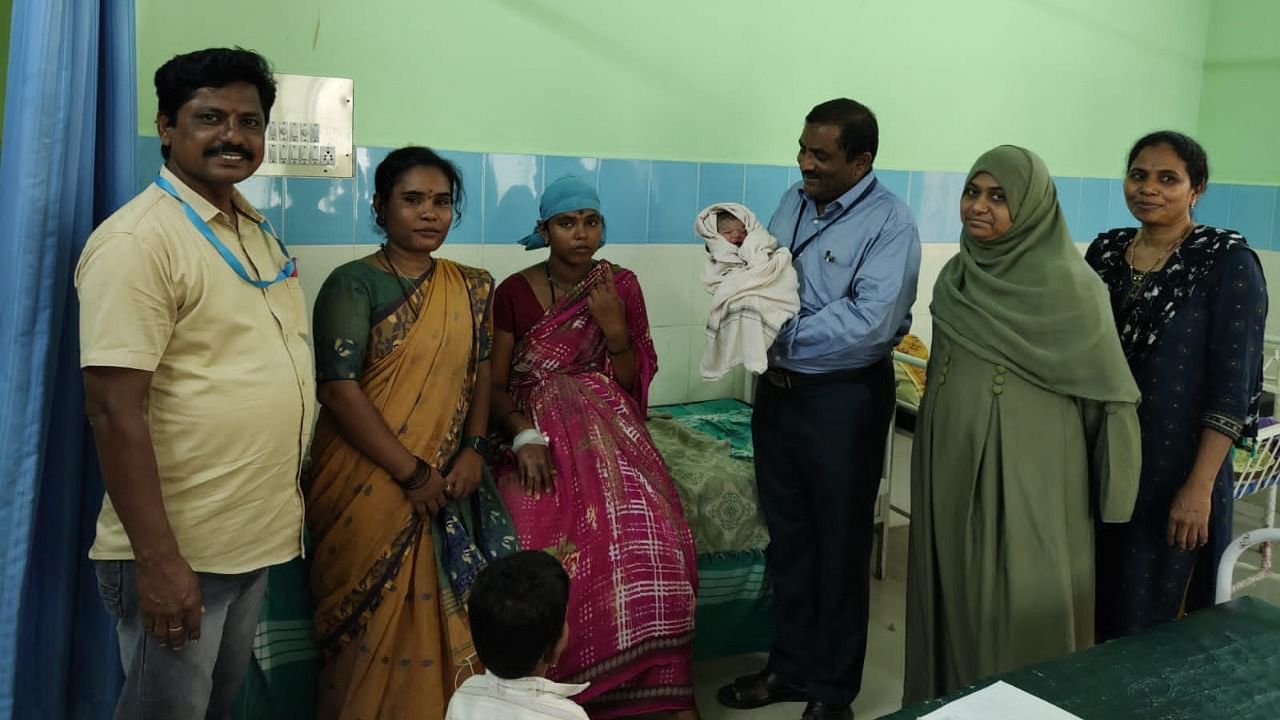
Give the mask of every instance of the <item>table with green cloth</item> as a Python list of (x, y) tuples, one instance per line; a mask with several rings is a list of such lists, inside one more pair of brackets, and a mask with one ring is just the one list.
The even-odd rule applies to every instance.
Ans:
[(767, 650), (771, 644), (775, 625), (773, 599), (766, 583), (765, 552), (769, 538), (757, 499), (750, 426), (751, 406), (738, 400), (724, 399), (651, 408), (647, 426), (672, 475), (695, 540), (699, 580), (694, 657), (700, 659)]
[(904, 720), (921, 717), (950, 701), (1001, 680), (1045, 700), (1086, 720), (1193, 720), (1225, 718), (1236, 720), (1277, 720), (1280, 711), (1280, 608), (1253, 597), (1242, 598), (1194, 613), (1181, 620), (1160, 625), (1142, 633), (981, 681), (953, 696), (913, 706), (887, 716), (881, 720)]

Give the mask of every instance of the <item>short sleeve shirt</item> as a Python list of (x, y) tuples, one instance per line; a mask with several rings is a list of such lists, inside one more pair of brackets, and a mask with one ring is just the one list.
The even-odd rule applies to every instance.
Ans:
[[(89, 239), (77, 266), (75, 281), (80, 300), (81, 365), (137, 369), (153, 373), (145, 414), (155, 452), (165, 509), (183, 555), (196, 572), (243, 573), (289, 560), (301, 554), (303, 503), (298, 481), (313, 422), (315, 389), (307, 319), (301, 286), (295, 276), (261, 290), (240, 277), (185, 214), (180, 203), (154, 183), (101, 224)], [(258, 225), (263, 217), (237, 192), (234, 197), (239, 231), (223, 213), (165, 169), (160, 171), (253, 277), (271, 280), (287, 262), (275, 240)], [(134, 553), (109, 497), (104, 500), (91, 559), (131, 559)]]

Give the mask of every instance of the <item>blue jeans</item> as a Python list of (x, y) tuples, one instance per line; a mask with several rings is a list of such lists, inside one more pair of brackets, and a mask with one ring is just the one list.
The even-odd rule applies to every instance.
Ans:
[(186, 642), (179, 651), (163, 646), (144, 629), (138, 607), (134, 561), (97, 561), (96, 566), (100, 593), (109, 612), (117, 618), (117, 632), (126, 680), (113, 717), (117, 720), (222, 720), (229, 717), (250, 657), (267, 579), (267, 569), (232, 575), (197, 573), (205, 609), (201, 623), (201, 635), (199, 643)]

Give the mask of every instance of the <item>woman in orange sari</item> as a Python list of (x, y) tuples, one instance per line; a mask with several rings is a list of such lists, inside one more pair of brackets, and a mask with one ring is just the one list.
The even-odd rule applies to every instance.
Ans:
[(384, 718), (442, 719), (453, 689), (477, 669), (461, 603), (484, 558), (515, 549), (516, 542), (493, 486), (484, 476), (483, 437), (488, 418), (491, 275), (432, 256), (446, 238), (463, 185), (454, 166), (427, 148), (408, 147), (393, 151), (377, 168), (372, 210), (388, 241), (372, 255), (336, 268), (317, 296), (314, 321), (319, 398), (323, 407), (312, 448), (307, 495), (307, 523), (314, 542), (311, 577), (317, 635), (324, 656), (318, 695), (318, 717), (345, 720)]

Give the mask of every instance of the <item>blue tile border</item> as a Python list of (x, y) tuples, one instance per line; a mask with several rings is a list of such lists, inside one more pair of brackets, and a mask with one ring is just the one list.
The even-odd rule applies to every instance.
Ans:
[(254, 176), (237, 185), (237, 188), (245, 198), (266, 217), (275, 234), (282, 239), (286, 238), (284, 225), (285, 207), (285, 198), (284, 177)]
[(1083, 242), (1079, 219), (1079, 213), (1082, 182), (1080, 177), (1056, 177), (1054, 178), (1059, 205), (1072, 238), (1076, 242)]
[(544, 188), (546, 183), (553, 182), (563, 177), (572, 175), (598, 188), (600, 160), (596, 158), (584, 157), (544, 156)]
[(372, 197), (375, 193), (374, 176), (376, 168), (386, 157), (392, 149), (379, 147), (356, 147), (354, 154), (354, 163), (353, 172), (356, 185), (356, 194), (354, 214), (353, 244), (381, 244), (384, 239), (382, 231), (376, 224), (372, 208)]
[(908, 201), (910, 194), (910, 188), (911, 174), (909, 171), (895, 170), (876, 170), (875, 174), (878, 182), (892, 192), (900, 199), (904, 201)]
[(483, 241), (492, 243), (509, 244), (516, 242), (533, 231), (538, 219), (538, 199), (541, 193), (542, 171), (541, 157), (536, 155), (516, 154), (487, 154), (485, 158), (483, 173)]
[(463, 183), (464, 202), (461, 208), (461, 218), (456, 218), (447, 237), (447, 242), (455, 244), (481, 244), (483, 236), (485, 187), (479, 179), (483, 177), (484, 153), (446, 151), (441, 150), (439, 155), (454, 163), (462, 177)]
[(648, 231), (648, 204), (651, 170), (651, 161), (641, 160), (603, 159), (598, 174), (599, 195), (606, 224), (608, 242), (615, 244), (641, 244), (646, 242)]
[[(468, 194), (463, 220), (450, 231), (450, 243), (509, 245), (529, 231), (537, 216), (537, 202), (546, 183), (571, 173), (598, 187), (611, 244), (696, 244), (691, 228), (696, 211), (713, 202), (739, 202), (753, 210), (762, 223), (767, 223), (782, 193), (800, 179), (795, 165), (708, 163), (526, 154), (497, 154), (440, 150), (441, 154), (458, 165)], [(373, 171), (392, 148), (358, 145), (353, 179), (254, 177), (241, 188), (292, 245), (372, 244), (382, 241), (370, 215)], [(1198, 222), (1241, 230), (1255, 249), (1280, 251), (1280, 185), (1212, 184), (1195, 209)], [(958, 199), (964, 173), (877, 169), (879, 180), (912, 207), (923, 242), (955, 243), (959, 236)], [(1054, 177), (1062, 210), (1075, 242), (1086, 243), (1109, 228), (1136, 224), (1125, 203), (1120, 178)], [(161, 162), (158, 139), (143, 134), (135, 145), (138, 191), (150, 183)]]
[(699, 210), (714, 203), (731, 203), (742, 204), (745, 193), (745, 166), (740, 164), (703, 163), (699, 165), (696, 204)]
[(1277, 204), (1277, 187), (1236, 185), (1231, 187), (1231, 203), (1227, 226), (1242, 233), (1255, 250), (1272, 250), (1271, 242), (1272, 230)]
[(1107, 183), (1108, 192), (1107, 229), (1118, 227), (1133, 227), (1139, 223), (1129, 210), (1123, 191), (1122, 181), (1118, 179), (1109, 179)]
[(284, 219), (281, 238), (290, 245), (352, 245), (354, 232), (354, 200), (355, 180), (350, 178), (285, 177), (284, 182)]
[(787, 168), (781, 166), (747, 165), (745, 169), (745, 192), (743, 204), (755, 213), (759, 222), (767, 225), (783, 194), (789, 188)]
[(1082, 178), (1077, 213), (1078, 232), (1073, 232), (1073, 239), (1079, 242), (1089, 243), (1103, 232), (1110, 229), (1108, 210), (1112, 191), (1109, 179), (1091, 178)]
[(959, 214), (959, 200), (967, 174), (946, 172), (911, 172), (909, 203), (918, 227), (920, 238), (923, 243), (957, 243), (962, 226)]
[(670, 244), (700, 244), (693, 232), (693, 220), (699, 208), (697, 204), (698, 173), (699, 168), (697, 163), (674, 161), (653, 161), (648, 202), (648, 242)]

